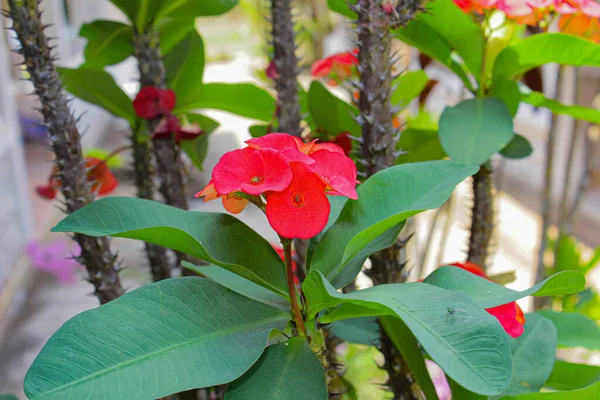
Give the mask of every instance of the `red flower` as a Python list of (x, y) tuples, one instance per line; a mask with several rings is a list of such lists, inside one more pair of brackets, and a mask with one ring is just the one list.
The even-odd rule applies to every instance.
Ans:
[(259, 150), (248, 147), (243, 149), (237, 150), (226, 153), (215, 167), (212, 174), (214, 184), (218, 194), (222, 195), (237, 191), (241, 191), (253, 195), (259, 195), (267, 191), (280, 191), (288, 187), (292, 179), (292, 172), (287, 159), (278, 151), (267, 148)]
[(157, 126), (152, 137), (153, 140), (164, 140), (173, 137), (177, 143), (187, 140), (194, 140), (204, 132), (197, 123), (186, 123), (181, 125), (178, 118), (171, 114), (169, 114), (163, 118)]
[[(525, 321), (524, 315), (521, 309), (516, 302), (513, 302), (487, 309), (486, 310), (488, 313), (496, 317), (504, 329), (511, 337), (516, 338), (523, 334)], [(463, 263), (455, 263), (450, 265), (458, 267), (483, 278), (488, 279), (485, 273), (478, 265), (468, 262)]]
[[(85, 157), (86, 162), (85, 166), (87, 170), (86, 172), (87, 180), (92, 183), (91, 191), (100, 195), (105, 195), (110, 193), (115, 190), (118, 185), (118, 182), (108, 167), (105, 160), (103, 160), (93, 157)], [(36, 192), (43, 198), (51, 200), (55, 198), (57, 191), (63, 185), (59, 177), (59, 172), (57, 167), (54, 167), (52, 173), (49, 178), (47, 185), (36, 187)]]
[(146, 86), (141, 88), (133, 102), (133, 106), (137, 116), (146, 119), (153, 119), (171, 112), (174, 109), (176, 100), (175, 97), (175, 93), (169, 89), (163, 89), (151, 86)]
[(326, 184), (314, 173), (307, 164), (292, 162), (291, 167), (293, 178), (290, 184), (285, 190), (277, 192), (268, 192), (266, 196), (267, 200), (266, 213), (269, 222), (275, 231), (284, 237), (306, 239), (313, 237), (323, 230), (329, 218), (330, 206), (325, 193)]
[(341, 148), (346, 156), (349, 156), (352, 149), (352, 142), (350, 138), (350, 133), (348, 132), (343, 132), (339, 134), (331, 141), (331, 142), (335, 144)]
[(358, 55), (358, 49), (355, 49), (349, 52), (340, 53), (315, 61), (311, 68), (311, 74), (315, 77), (329, 77), (333, 78), (328, 82), (334, 86), (352, 76), (355, 66), (359, 64)]
[[(310, 238), (319, 233), (327, 223), (330, 207), (326, 194), (347, 196), (356, 199), (356, 170), (352, 161), (344, 155), (340, 147), (332, 143), (304, 143), (298, 138), (286, 134), (275, 133), (247, 140), (248, 147), (226, 153), (219, 161), (213, 170), (211, 182), (195, 197), (204, 197), (204, 202), (222, 197), (225, 208), (231, 212), (240, 212), (249, 202), (241, 193), (252, 196), (264, 195), (266, 202), (265, 210), (269, 223), (279, 235), (289, 238)], [(263, 203), (262, 197), (257, 197), (256, 201)]]
[(265, 71), (267, 77), (273, 80), (277, 80), (279, 78), (279, 74), (278, 70), (274, 61), (270, 61), (270, 62)]

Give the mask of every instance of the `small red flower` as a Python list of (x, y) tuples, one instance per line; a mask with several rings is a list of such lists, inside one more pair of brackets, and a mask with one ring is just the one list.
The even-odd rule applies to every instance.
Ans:
[(57, 193), (57, 190), (53, 187), (49, 185), (45, 185), (47, 186), (37, 186), (35, 189), (39, 196), (45, 199), (52, 200), (56, 197)]
[(351, 77), (355, 68), (359, 64), (358, 55), (358, 49), (355, 49), (349, 52), (340, 53), (315, 61), (311, 68), (311, 74), (315, 77), (329, 77), (333, 78), (328, 82), (334, 86)]
[(138, 117), (150, 120), (169, 113), (174, 109), (176, 100), (175, 97), (175, 93), (169, 89), (163, 89), (152, 86), (146, 86), (141, 88), (133, 102), (134, 109)]
[(274, 61), (270, 61), (270, 62), (265, 71), (267, 77), (273, 80), (277, 80), (279, 77), (279, 73), (276, 65)]
[(292, 172), (287, 159), (278, 151), (268, 148), (259, 150), (248, 147), (243, 149), (231, 151), (224, 155), (214, 169), (212, 175), (216, 190), (221, 195), (236, 191), (241, 191), (253, 195), (258, 195), (268, 191), (280, 191), (285, 189), (290, 183), (292, 179)]
[(329, 217), (330, 205), (325, 193), (326, 185), (311, 169), (307, 164), (292, 162), (291, 167), (293, 178), (290, 184), (285, 190), (277, 192), (267, 192), (266, 197), (267, 201), (266, 214), (270, 224), (276, 232), (285, 237), (307, 239), (317, 235), (326, 225)]
[(346, 156), (349, 156), (351, 151), (352, 151), (352, 141), (350, 138), (350, 133), (348, 132), (343, 132), (339, 134), (338, 134), (331, 142), (341, 148)]
[[(523, 334), (525, 321), (523, 312), (516, 302), (512, 302), (492, 308), (486, 309), (487, 312), (497, 318), (504, 329), (511, 337), (516, 338)], [(468, 262), (462, 263), (455, 263), (451, 265), (465, 270), (486, 279), (488, 279), (484, 271), (476, 264)]]
[(153, 140), (164, 140), (173, 137), (177, 143), (188, 140), (194, 140), (204, 132), (197, 123), (186, 123), (181, 125), (178, 118), (171, 114), (169, 114), (163, 118), (158, 125), (155, 130), (152, 137)]
[(257, 149), (265, 149), (267, 148), (279, 151), (288, 161), (302, 162), (308, 164), (314, 164), (314, 160), (309, 157), (304, 153), (301, 150), (304, 144), (299, 138), (285, 133), (272, 133), (261, 137), (249, 139), (245, 142), (251, 147)]

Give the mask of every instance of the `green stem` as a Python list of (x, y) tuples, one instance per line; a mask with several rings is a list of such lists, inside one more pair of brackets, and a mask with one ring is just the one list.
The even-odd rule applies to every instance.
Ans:
[(307, 332), (301, 312), (299, 308), (296, 288), (294, 282), (294, 275), (292, 265), (293, 262), (292, 257), (292, 240), (285, 238), (281, 238), (281, 242), (284, 250), (284, 259), (286, 268), (288, 289), (290, 297), (294, 319), (297, 328), (301, 335), (306, 336)]

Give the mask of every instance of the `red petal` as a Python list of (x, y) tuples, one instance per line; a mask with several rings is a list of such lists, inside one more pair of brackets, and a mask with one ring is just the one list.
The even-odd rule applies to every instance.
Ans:
[(188, 124), (183, 126), (176, 132), (175, 136), (175, 140), (178, 142), (184, 140), (193, 140), (200, 136), (203, 132), (199, 125), (196, 123)]
[(218, 198), (219, 196), (215, 188), (215, 186), (211, 180), (208, 184), (203, 190), (199, 192), (194, 195), (196, 198), (205, 196), (204, 197), (204, 202), (206, 202), (214, 200)]
[(262, 183), (257, 185), (248, 180), (240, 186), (242, 191), (252, 195), (258, 195), (268, 191), (280, 191), (285, 189), (290, 183), (292, 179), (292, 172), (289, 161), (279, 152), (272, 149), (266, 148), (258, 151), (264, 162), (264, 170), (263, 175), (264, 179)]
[(314, 62), (311, 67), (311, 75), (315, 77), (324, 77), (330, 74), (332, 70), (333, 64), (333, 60), (329, 57), (327, 58), (321, 59)]
[(298, 150), (302, 145), (302, 141), (295, 137), (286, 133), (271, 133), (261, 137), (253, 138), (246, 141), (245, 143), (252, 147), (257, 149), (268, 148), (280, 151), (283, 151), (287, 149), (294, 149)]
[(146, 86), (141, 88), (133, 102), (133, 106), (137, 116), (146, 119), (152, 119), (169, 112), (174, 109), (176, 100), (175, 97), (175, 93), (169, 89), (163, 89), (151, 86)]
[(267, 77), (273, 80), (275, 80), (279, 78), (279, 73), (277, 69), (276, 65), (274, 61), (271, 61), (265, 71)]
[(322, 150), (326, 150), (335, 153), (337, 153), (345, 155), (345, 153), (343, 149), (339, 146), (331, 142), (321, 142), (319, 143), (315, 143), (310, 150), (309, 154), (311, 154), (317, 151)]
[(467, 271), (474, 274), (487, 279), (487, 277), (485, 273), (482, 268), (475, 264), (467, 261), (468, 262), (460, 263), (456, 263), (450, 264), (450, 265), (458, 267)]
[(160, 106), (163, 113), (171, 112), (175, 108), (176, 102), (176, 96), (174, 91), (170, 89), (160, 89)]
[(356, 176), (357, 178), (356, 168), (352, 160), (344, 155), (339, 153), (335, 153), (327, 150), (318, 150), (310, 155), (316, 162), (312, 167), (317, 174), (336, 192), (355, 200), (359, 197), (356, 191)]
[[(332, 140), (332, 143), (340, 147), (345, 155), (349, 156), (352, 149), (352, 139), (351, 141), (349, 132), (343, 132), (339, 134)], [(334, 150), (328, 149), (332, 152)]]
[(154, 140), (168, 139), (172, 137), (173, 134), (178, 132), (180, 128), (180, 123), (177, 117), (170, 114), (165, 117), (161, 119), (154, 131), (152, 138)]
[(517, 309), (518, 305), (514, 302), (487, 309), (486, 311), (497, 318), (507, 334), (514, 338), (518, 337), (524, 333), (524, 318), (519, 318)]
[(117, 180), (108, 167), (105, 161), (92, 157), (86, 157), (86, 167), (88, 168), (87, 175), (88, 181), (92, 182), (92, 191), (102, 195), (108, 194), (115, 190), (118, 185), (118, 181)]
[(39, 186), (35, 188), (35, 189), (39, 196), (46, 199), (51, 200), (55, 198), (57, 193), (55, 189), (53, 187), (49, 186)]

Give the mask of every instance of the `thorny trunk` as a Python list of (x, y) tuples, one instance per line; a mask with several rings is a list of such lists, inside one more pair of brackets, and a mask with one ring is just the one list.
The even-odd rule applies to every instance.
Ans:
[(272, 37), (274, 52), (273, 60), (277, 68), (279, 77), (276, 80), (276, 88), (278, 95), (278, 109), (277, 114), (279, 125), (279, 131), (287, 133), (298, 137), (301, 135), (300, 124), (300, 108), (298, 100), (298, 94), (297, 79), (298, 73), (295, 40), (294, 24), (292, 18), (291, 5), (293, 0), (272, 0), (271, 14), (272, 18)]
[(488, 253), (494, 230), (494, 220), (495, 216), (494, 209), (494, 205), (492, 171), (485, 166), (481, 166), (480, 170), (472, 177), (473, 202), (471, 220), (469, 243), (467, 255), (467, 261), (471, 262), (478, 265), (485, 270)]
[[(152, 150), (150, 138), (135, 131), (132, 135), (133, 163), (134, 165), (135, 183), (138, 197), (150, 200), (154, 200), (154, 190), (152, 156)], [(168, 252), (166, 248), (146, 242), (145, 245), (146, 254), (148, 259), (153, 280), (155, 282), (171, 277), (171, 267), (168, 256)]]
[[(72, 213), (94, 200), (86, 175), (85, 165), (80, 142), (80, 134), (76, 126), (77, 122), (69, 107), (67, 98), (62, 89), (62, 83), (56, 70), (48, 39), (45, 35), (37, 0), (29, 0), (23, 1), (9, 0), (9, 16), (13, 21), (13, 28), (22, 46), (19, 51), (35, 88), (35, 92), (41, 103), (41, 112), (48, 130), (53, 150), (55, 154), (61, 182), (61, 191), (65, 199), (66, 213)], [(81, 254), (77, 260), (86, 267), (88, 274), (88, 281), (95, 286), (95, 294), (102, 305), (124, 294), (118, 274), (117, 257), (111, 252), (108, 239), (104, 238), (94, 238), (75, 233), (74, 238), (81, 248)]]
[[(359, 122), (362, 128), (362, 152), (368, 177), (381, 170), (394, 165), (397, 133), (392, 124), (393, 110), (391, 102), (392, 80), (391, 37), (389, 32), (394, 13), (385, 13), (380, 1), (366, 0), (358, 0), (355, 10), (358, 14), (357, 28), (359, 52), (360, 94), (358, 103), (360, 111)], [(418, 399), (417, 393), (413, 392), (413, 377), (404, 360), (382, 329), (379, 349), (385, 357), (384, 367), (388, 373), (388, 387), (393, 393), (395, 399)], [(370, 276), (375, 285), (403, 281), (400, 259), (401, 244), (396, 244), (371, 256)]]

